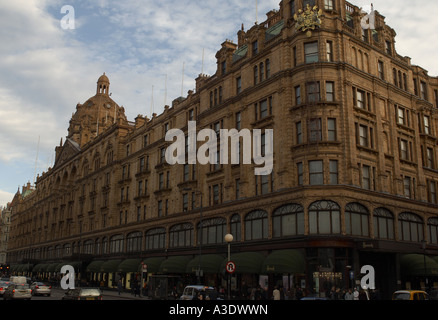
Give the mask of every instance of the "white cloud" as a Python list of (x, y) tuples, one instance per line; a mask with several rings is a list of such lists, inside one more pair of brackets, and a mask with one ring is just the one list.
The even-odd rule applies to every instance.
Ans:
[(8, 192), (0, 190), (0, 207), (4, 207), (8, 204), (7, 203), (12, 201), (15, 194)]

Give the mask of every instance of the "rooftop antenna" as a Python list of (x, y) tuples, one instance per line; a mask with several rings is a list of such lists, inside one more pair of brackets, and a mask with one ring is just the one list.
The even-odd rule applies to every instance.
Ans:
[(33, 180), (35, 185), (36, 183), (36, 177), (37, 165), (39, 153), (40, 141), (40, 135), (38, 139), (37, 151), (35, 163), (34, 179)]
[(152, 85), (151, 101), (151, 118), (154, 112), (154, 96), (153, 98), (154, 92), (154, 86)]
[(183, 62), (182, 77), (182, 82), (181, 93), (181, 97), (183, 97), (184, 83), (184, 76), (185, 66), (185, 62)]
[(166, 106), (167, 100), (167, 77), (168, 77), (166, 73), (165, 78), (165, 86), (164, 101), (164, 106)]
[(202, 59), (202, 69), (201, 74), (204, 74), (204, 58), (205, 48), (203, 48)]
[(258, 0), (255, 1), (256, 13), (256, 24), (258, 24)]

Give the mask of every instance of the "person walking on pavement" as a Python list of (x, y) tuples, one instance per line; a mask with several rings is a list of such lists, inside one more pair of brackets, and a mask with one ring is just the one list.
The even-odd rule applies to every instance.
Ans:
[(121, 280), (120, 278), (117, 285), (118, 291), (118, 295), (122, 295), (121, 294), (123, 288), (123, 285)]
[(276, 285), (273, 291), (273, 300), (280, 300), (280, 291), (279, 291), (277, 286)]
[(354, 290), (353, 294), (354, 298), (353, 300), (359, 300), (359, 292), (357, 288), (354, 288)]

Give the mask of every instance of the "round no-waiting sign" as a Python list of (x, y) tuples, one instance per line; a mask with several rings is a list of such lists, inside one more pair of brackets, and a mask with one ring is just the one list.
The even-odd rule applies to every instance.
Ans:
[(234, 262), (230, 261), (226, 264), (226, 270), (229, 274), (233, 274), (236, 270), (236, 266)]

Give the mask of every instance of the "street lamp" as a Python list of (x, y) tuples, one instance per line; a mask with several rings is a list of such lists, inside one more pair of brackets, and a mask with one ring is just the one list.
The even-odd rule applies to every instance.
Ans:
[(423, 254), (424, 270), (425, 278), (425, 288), (427, 291), (428, 282), (426, 266), (426, 249), (427, 241), (423, 239), (421, 242), (422, 246)]
[[(231, 260), (230, 253), (231, 242), (233, 241), (233, 236), (232, 234), (229, 234), (225, 235), (225, 241), (228, 245), (228, 262), (232, 261)], [(227, 277), (227, 290), (228, 300), (231, 300), (231, 274), (228, 274)]]

